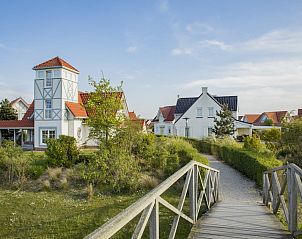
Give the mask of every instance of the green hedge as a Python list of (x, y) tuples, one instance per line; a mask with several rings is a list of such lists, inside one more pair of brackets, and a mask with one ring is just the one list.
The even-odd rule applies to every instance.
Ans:
[(269, 169), (276, 167), (282, 166), (283, 162), (277, 159), (273, 156), (266, 153), (261, 153), (248, 150), (232, 145), (228, 145), (218, 141), (208, 140), (200, 140), (188, 139), (200, 152), (215, 155), (219, 158), (251, 179), (255, 181), (257, 185), (262, 186), (263, 172)]

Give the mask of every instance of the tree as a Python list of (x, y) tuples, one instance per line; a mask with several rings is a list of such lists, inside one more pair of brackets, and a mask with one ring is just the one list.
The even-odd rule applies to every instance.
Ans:
[(264, 120), (264, 126), (273, 126), (273, 120), (268, 118)]
[(222, 137), (228, 135), (233, 135), (235, 131), (234, 124), (234, 119), (232, 115), (232, 112), (229, 110), (227, 105), (223, 105), (221, 110), (218, 112), (217, 113), (217, 117), (214, 121), (215, 123), (213, 131), (217, 137)]
[(10, 101), (8, 99), (4, 99), (4, 100), (0, 102), (0, 120), (17, 120), (18, 118), (16, 110), (13, 108), (12, 107)]
[(99, 139), (100, 143), (105, 141), (106, 145), (108, 144), (109, 137), (121, 124), (123, 120), (123, 116), (121, 112), (122, 108), (122, 90), (121, 85), (116, 87), (111, 86), (109, 81), (103, 77), (99, 82), (94, 81), (90, 76), (89, 79), (89, 83), (95, 90), (89, 94), (89, 98), (87, 103), (85, 106), (88, 112), (89, 116), (87, 123), (91, 128), (90, 134), (89, 138)]
[(265, 130), (261, 133), (260, 137), (265, 143), (267, 148), (275, 153), (280, 145), (281, 135), (281, 130), (277, 128), (272, 128), (270, 129)]
[(284, 122), (282, 126), (281, 140), (282, 148), (282, 153), (286, 155), (289, 160), (293, 161), (300, 166), (302, 166), (302, 118), (298, 118), (290, 122)]

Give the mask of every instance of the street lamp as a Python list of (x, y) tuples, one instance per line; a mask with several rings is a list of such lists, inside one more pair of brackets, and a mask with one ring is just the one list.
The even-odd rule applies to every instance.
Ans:
[(188, 120), (191, 118), (186, 118), (188, 117), (184, 118), (182, 119), (184, 119), (186, 123), (185, 130), (185, 137), (187, 137), (188, 139), (189, 135), (189, 131), (188, 124)]

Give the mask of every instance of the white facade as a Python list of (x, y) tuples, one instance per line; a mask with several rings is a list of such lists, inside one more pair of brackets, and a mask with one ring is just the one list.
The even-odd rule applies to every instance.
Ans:
[[(43, 134), (49, 137), (57, 137), (62, 134), (67, 135), (72, 131), (74, 127), (74, 123), (69, 123), (67, 110), (65, 105), (65, 101), (78, 103), (78, 72), (72, 70), (64, 67), (51, 67), (53, 68), (37, 69), (34, 87), (34, 133), (35, 137), (34, 144), (34, 148), (41, 148), (46, 147), (45, 138)], [(73, 127), (72, 130), (68, 127)]]
[(195, 102), (175, 123), (176, 133), (177, 136), (181, 136), (195, 138), (199, 139), (204, 137), (211, 136), (214, 125), (214, 120), (216, 116), (216, 112), (220, 111), (221, 107), (212, 97), (207, 94), (207, 89), (203, 87), (203, 92), (199, 98)]
[[(174, 120), (170, 122), (166, 122), (165, 119), (161, 113), (161, 107), (158, 114), (155, 119), (154, 124), (154, 133), (158, 135), (172, 135), (200, 139), (204, 137), (213, 136), (213, 129), (215, 124), (214, 119), (217, 118), (217, 114), (222, 108), (222, 104), (218, 102), (218, 100), (223, 101), (229, 100), (230, 104), (232, 104), (231, 109), (234, 120), (235, 129), (236, 129), (234, 136), (243, 135), (251, 135), (252, 131), (252, 125), (247, 123), (241, 122), (237, 120), (238, 114), (237, 97), (235, 96), (228, 97), (228, 96), (221, 97), (215, 96), (210, 95), (207, 91), (207, 87), (202, 87), (202, 93), (199, 97), (183, 98), (178, 99), (174, 116)], [(168, 129), (173, 129), (173, 131), (168, 131)], [(183, 103), (179, 103), (180, 100)]]
[(21, 97), (17, 99), (12, 104), (12, 109), (13, 107), (16, 111), (18, 116), (18, 120), (22, 120), (23, 117), (27, 110), (28, 110), (29, 106)]
[(175, 130), (174, 121), (175, 123), (174, 116), (175, 106), (167, 106), (159, 109), (158, 113), (153, 122), (154, 122), (154, 134), (159, 135), (170, 136), (175, 135)]

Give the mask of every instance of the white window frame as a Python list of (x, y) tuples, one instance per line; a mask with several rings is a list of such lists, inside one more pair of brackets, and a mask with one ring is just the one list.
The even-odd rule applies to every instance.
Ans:
[(214, 107), (208, 107), (208, 113), (209, 117), (214, 117)]
[[(51, 71), (46, 71), (46, 74), (45, 87), (46, 88), (52, 87), (52, 71), (50, 70)], [(48, 77), (48, 73), (50, 73), (50, 78)]]
[[(51, 119), (52, 117), (52, 100), (50, 99), (46, 99), (45, 102), (45, 113), (44, 118), (47, 119)], [(50, 102), (50, 107), (48, 107), (48, 102)]]
[(203, 116), (202, 107), (197, 107), (196, 113), (197, 115), (197, 117), (202, 117)]
[(46, 145), (46, 142), (43, 142), (43, 132), (46, 132), (47, 136), (47, 140), (48, 138), (49, 140), (50, 132), (54, 132), (54, 137), (51, 138), (56, 138), (56, 129), (40, 129), (40, 145)]

